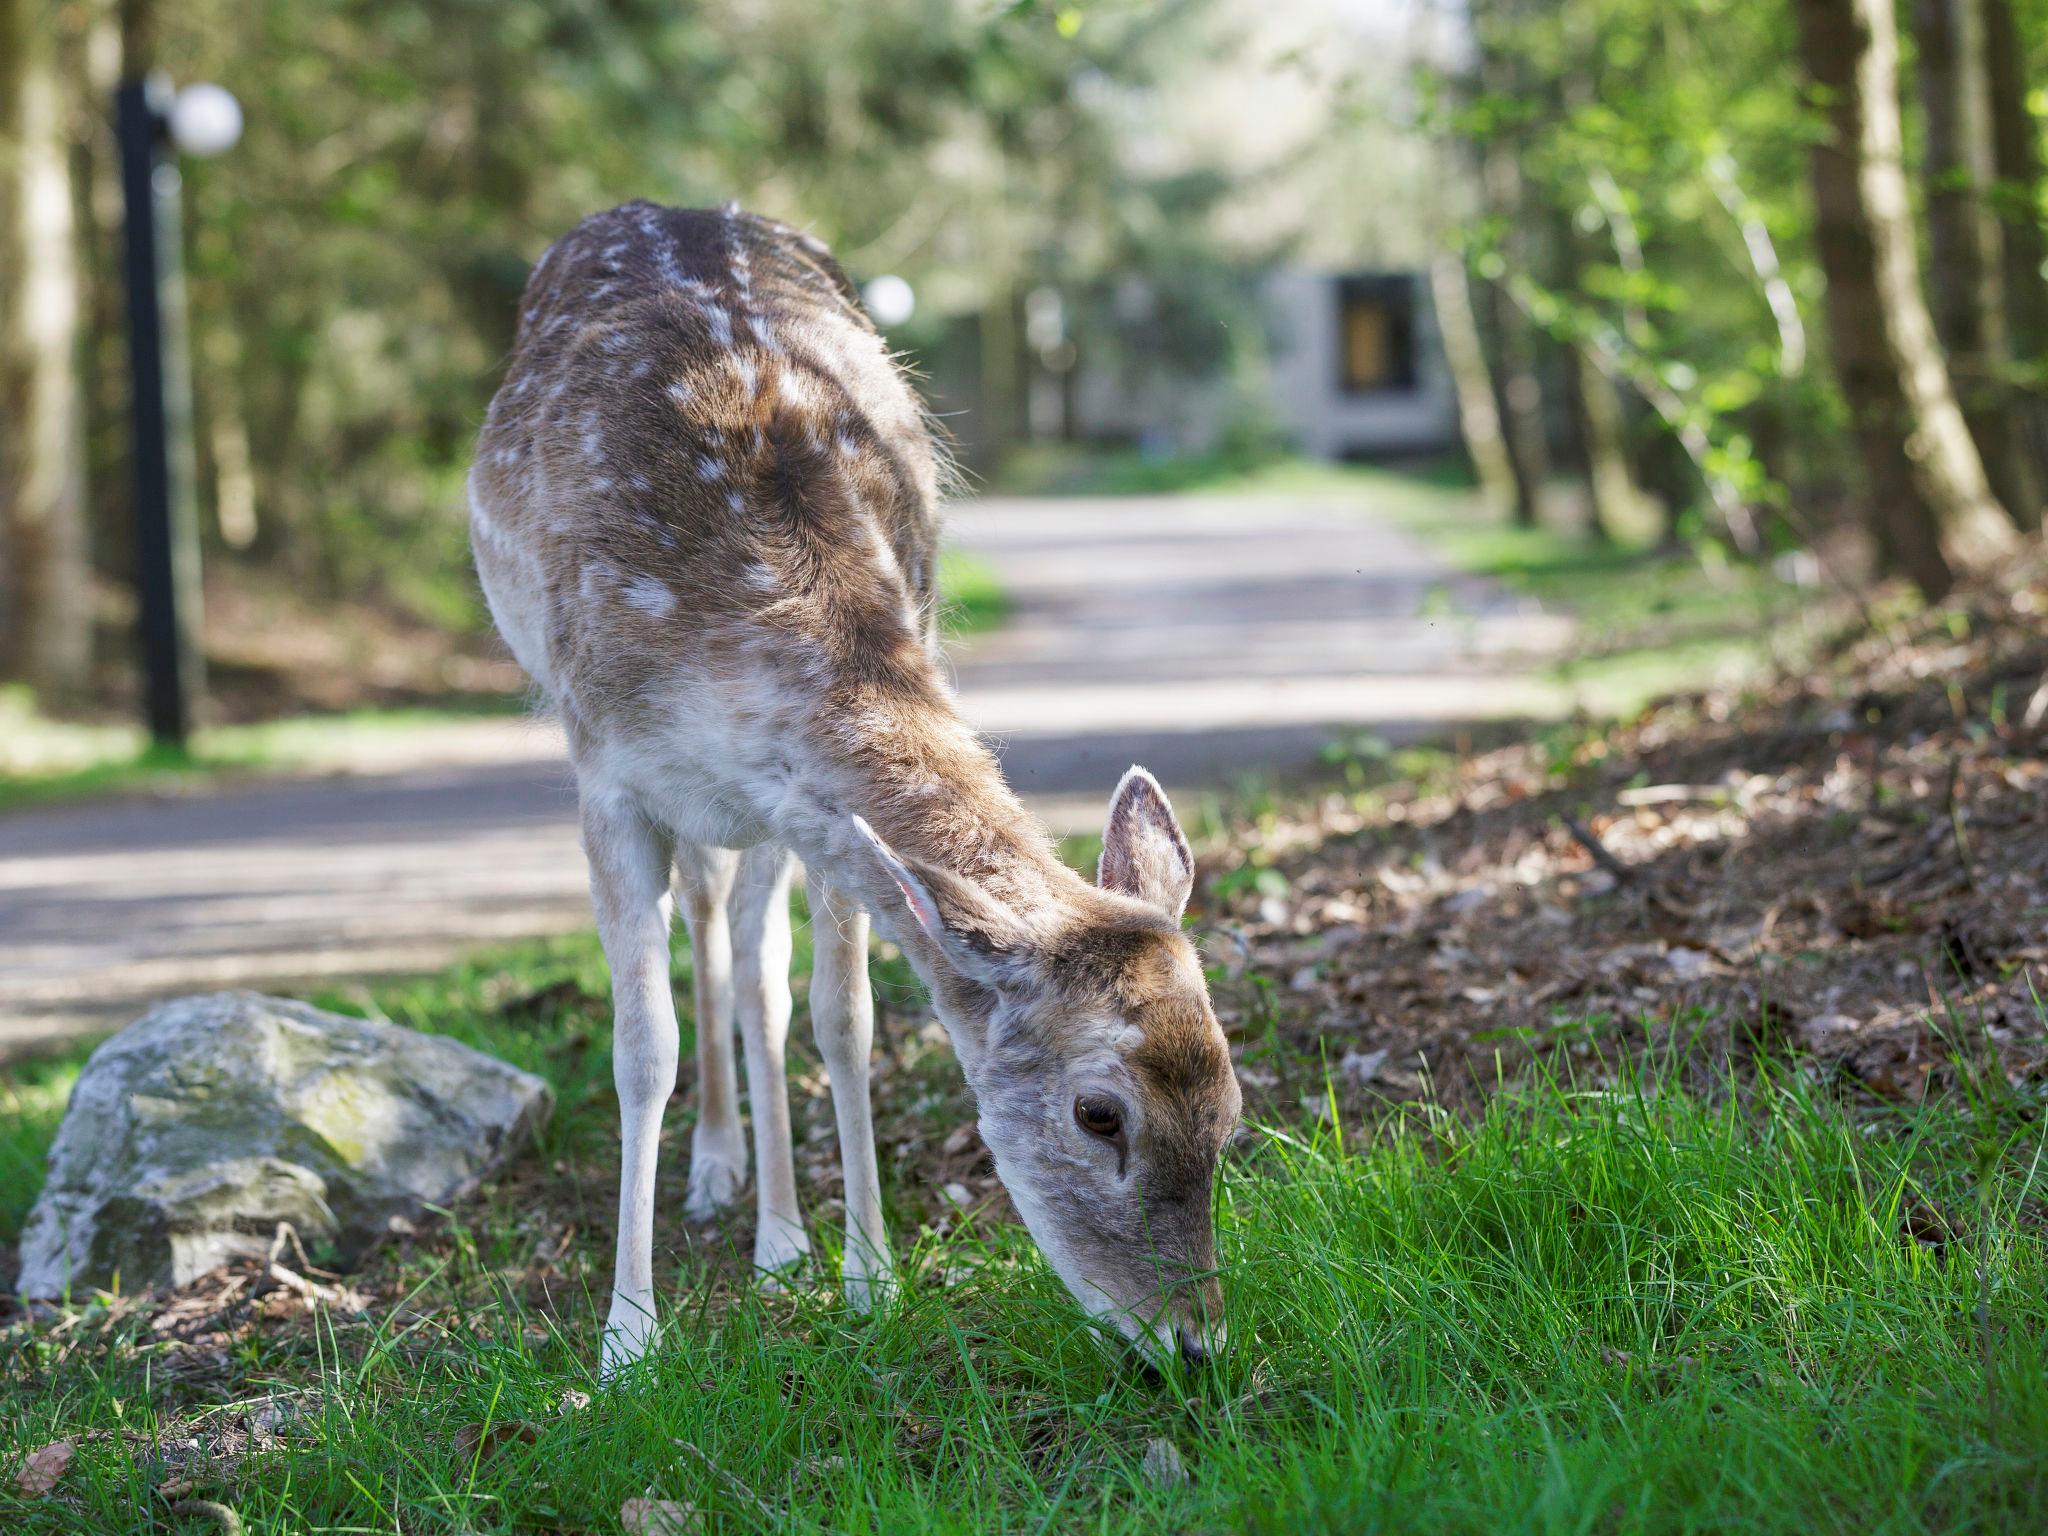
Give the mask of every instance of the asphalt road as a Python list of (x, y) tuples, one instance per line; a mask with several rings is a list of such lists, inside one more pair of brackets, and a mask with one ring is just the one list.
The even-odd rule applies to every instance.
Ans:
[[(994, 568), (1013, 604), (1004, 626), (956, 647), (952, 659), (965, 712), (998, 743), (1010, 779), (1062, 830), (1090, 826), (1124, 767), (1141, 761), (1175, 791), (1225, 785), (1247, 773), (1283, 774), (1310, 765), (1333, 735), (1366, 728), (1399, 742), (1470, 721), (1539, 712), (1545, 700), (1525, 672), (1526, 658), (1561, 643), (1558, 625), (1486, 583), (1457, 577), (1393, 522), (1350, 504), (1216, 498), (981, 500), (953, 512), (950, 537)], [(0, 816), (0, 1057), (121, 1023), (161, 996), (231, 986), (272, 986), (427, 970), (488, 942), (571, 930), (589, 921), (571, 778), (546, 721), (485, 721), (422, 739), (419, 760), (358, 775), (278, 782), (181, 797), (97, 801)]]

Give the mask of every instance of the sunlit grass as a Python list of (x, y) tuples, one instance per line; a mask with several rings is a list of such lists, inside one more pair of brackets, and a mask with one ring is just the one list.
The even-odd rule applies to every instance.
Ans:
[[(1903, 1110), (1851, 1109), (1788, 1068), (1706, 1102), (1650, 1078), (1615, 1088), (1548, 1081), (1503, 1092), (1472, 1125), (1390, 1108), (1386, 1122), (1262, 1127), (1229, 1159), (1218, 1203), (1232, 1342), (1214, 1370), (1147, 1382), (1094, 1346), (1056, 1280), (1017, 1229), (980, 1219), (919, 1233), (917, 1191), (890, 1191), (911, 1284), (896, 1310), (871, 1320), (845, 1312), (829, 1282), (834, 1226), (815, 1220), (822, 1265), (784, 1295), (760, 1297), (717, 1257), (665, 1249), (666, 1333), (649, 1365), (610, 1393), (590, 1381), (603, 1276), (557, 1284), (551, 1317), (513, 1279), (533, 1250), (529, 1197), (499, 1189), (457, 1210), (452, 1232), (403, 1261), (410, 1311), (237, 1345), (221, 1379), (181, 1386), (177, 1359), (139, 1318), (110, 1347), (65, 1349), (51, 1326), (14, 1332), (0, 1384), (0, 1456), (89, 1433), (58, 1501), (16, 1501), (8, 1529), (144, 1531), (165, 1520), (152, 1442), (216, 1430), (268, 1394), (301, 1394), (308, 1418), (193, 1494), (230, 1503), (251, 1530), (606, 1530), (642, 1494), (697, 1504), (728, 1530), (1917, 1531), (2033, 1530), (2048, 1516), (2048, 1275), (2040, 1086), (1973, 1080), (1974, 1091)], [(560, 1108), (529, 1164), (594, 1168), (587, 1201), (605, 1211), (612, 1126), (602, 964), (590, 939), (522, 947), (426, 980), (330, 1000), (453, 1034), (548, 1076)], [(49, 1134), (69, 1066), (10, 1087), (9, 1172)], [(1189, 1480), (1157, 1486), (1138, 1470), (1153, 1439), (1177, 1446)], [(526, 1425), (486, 1455), (457, 1449), (456, 1426)], [(1935, 1247), (1901, 1234), (1907, 1211), (1937, 1210), (1952, 1237)], [(877, 979), (905, 999), (902, 967), (882, 964)], [(603, 1256), (602, 1215), (575, 1240)]]

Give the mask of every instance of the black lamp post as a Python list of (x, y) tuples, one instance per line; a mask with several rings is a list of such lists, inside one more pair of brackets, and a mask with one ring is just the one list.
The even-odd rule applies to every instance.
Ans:
[(182, 746), (190, 733), (193, 701), (202, 685), (198, 634), (199, 573), (185, 300), (181, 260), (179, 151), (202, 156), (222, 152), (239, 139), (242, 115), (233, 97), (220, 87), (200, 84), (175, 93), (166, 76), (155, 74), (120, 84), (115, 99), (124, 202), (141, 653), (145, 672), (145, 715), (152, 737), (159, 745)]

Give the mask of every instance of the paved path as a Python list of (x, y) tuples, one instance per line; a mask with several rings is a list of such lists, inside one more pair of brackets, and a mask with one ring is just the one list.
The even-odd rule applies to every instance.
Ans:
[[(1293, 500), (1165, 499), (982, 501), (954, 512), (950, 537), (994, 567), (1014, 603), (1008, 624), (955, 650), (963, 707), (1000, 745), (1010, 777), (1060, 827), (1091, 827), (1122, 768), (1142, 761), (1176, 790), (1309, 765), (1334, 733), (1366, 727), (1399, 741), (1457, 722), (1526, 713), (1545, 704), (1508, 658), (1559, 642), (1555, 625), (1485, 584), (1449, 576), (1428, 551), (1392, 524), (1351, 507)], [(570, 778), (554, 730), (544, 722), (485, 721), (421, 739), (421, 761), (360, 776), (291, 781), (188, 797), (103, 802), (27, 811), (0, 819), (0, 1054), (108, 1025), (163, 995), (229, 985), (268, 985), (429, 969), (485, 942), (569, 930), (588, 921)]]

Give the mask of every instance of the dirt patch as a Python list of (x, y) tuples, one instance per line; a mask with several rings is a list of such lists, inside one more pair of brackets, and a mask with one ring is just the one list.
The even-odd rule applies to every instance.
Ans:
[[(1627, 1057), (1672, 1058), (1704, 1080), (1769, 1059), (1804, 1058), (1820, 1073), (1883, 1100), (1918, 1099), (1964, 1060), (1990, 1065), (2015, 1084), (2048, 1072), (2042, 996), (2048, 995), (2048, 587), (2036, 580), (1836, 643), (1807, 670), (1755, 691), (1667, 700), (1620, 729), (1560, 733), (1468, 757), (1435, 783), (1394, 783), (1369, 796), (1331, 795), (1232, 834), (1204, 853), (1213, 954), (1226, 965), (1218, 1009), (1243, 1048), (1243, 1074), (1254, 1111), (1294, 1113), (1326, 1101), (1325, 1072), (1342, 1110), (1428, 1097), (1457, 1108), (1545, 1063), (1601, 1080)], [(1263, 861), (1272, 874), (1244, 880), (1246, 861)]]

